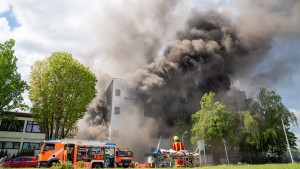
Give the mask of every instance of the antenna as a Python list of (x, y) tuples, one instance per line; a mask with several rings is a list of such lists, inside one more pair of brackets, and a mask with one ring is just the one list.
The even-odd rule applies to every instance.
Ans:
[(162, 136), (160, 135), (159, 141), (157, 147), (157, 151), (159, 149)]

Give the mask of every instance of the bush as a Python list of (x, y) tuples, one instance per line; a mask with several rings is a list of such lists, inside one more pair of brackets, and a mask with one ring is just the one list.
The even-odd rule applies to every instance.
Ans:
[(54, 163), (51, 168), (54, 169), (74, 169), (74, 168), (73, 164), (69, 161), (66, 162), (61, 164), (62, 163)]
[(73, 164), (69, 161), (66, 162), (61, 164), (61, 169), (74, 169), (74, 168)]
[(61, 164), (59, 163), (53, 163), (51, 167), (51, 169), (61, 169)]
[(84, 161), (79, 161), (78, 164), (79, 169), (80, 168), (84, 168), (85, 166)]
[(34, 149), (30, 148), (23, 148), (25, 149), (21, 149), (21, 152), (20, 150), (19, 156), (34, 156)]

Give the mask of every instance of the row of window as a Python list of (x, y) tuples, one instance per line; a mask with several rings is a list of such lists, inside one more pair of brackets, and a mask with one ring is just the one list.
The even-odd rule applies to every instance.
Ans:
[[(22, 143), (18, 142), (6, 142), (0, 141), (0, 149), (20, 149), (20, 144)], [(36, 150), (39, 149), (40, 145), (40, 143), (27, 142), (23, 142), (22, 148), (32, 148)]]
[[(0, 129), (0, 131), (8, 131), (19, 132), (23, 132), (24, 126), (25, 121), (23, 120), (15, 120), (17, 121), (7, 120), (3, 119), (1, 122)], [(41, 133), (41, 131), (39, 125), (38, 126), (37, 122), (31, 121), (27, 121), (26, 127), (25, 131), (31, 133)]]

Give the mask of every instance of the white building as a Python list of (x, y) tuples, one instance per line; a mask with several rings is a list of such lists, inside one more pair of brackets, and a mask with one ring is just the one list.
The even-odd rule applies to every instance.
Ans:
[(109, 141), (114, 142), (118, 141), (118, 138), (123, 134), (137, 129), (141, 126), (144, 119), (144, 112), (142, 102), (136, 93), (136, 89), (138, 82), (119, 79), (114, 78), (108, 88), (106, 92), (108, 109), (109, 133)]
[(4, 119), (0, 119), (0, 149), (7, 150), (9, 157), (14, 156), (12, 155), (17, 155), (18, 151), (23, 148), (34, 148), (35, 150), (35, 154), (38, 154), (41, 141), (45, 139), (45, 134), (41, 132), (41, 131), (37, 123), (34, 121), (31, 113), (13, 113), (17, 118), (18, 119), (15, 123), (9, 120)]

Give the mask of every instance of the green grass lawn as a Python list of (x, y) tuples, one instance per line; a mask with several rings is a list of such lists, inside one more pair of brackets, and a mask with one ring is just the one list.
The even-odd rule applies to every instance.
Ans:
[(300, 163), (296, 163), (292, 164), (273, 164), (255, 165), (225, 165), (213, 166), (201, 167), (197, 167), (197, 169), (300, 169)]

